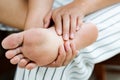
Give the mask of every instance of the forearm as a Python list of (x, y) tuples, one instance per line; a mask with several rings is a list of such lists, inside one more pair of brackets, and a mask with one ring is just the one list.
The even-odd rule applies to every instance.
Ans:
[(112, 5), (116, 3), (119, 3), (120, 1), (120, 0), (74, 0), (74, 1), (77, 5), (78, 3), (81, 10), (82, 12), (83, 10), (84, 15), (87, 15), (98, 10), (106, 7)]
[(28, 13), (25, 26), (28, 28), (35, 27), (44, 27), (42, 26), (43, 24), (43, 20), (44, 18), (49, 12), (52, 8), (53, 2), (53, 0), (29, 0), (28, 5), (29, 3), (28, 7), (28, 11), (27, 15)]

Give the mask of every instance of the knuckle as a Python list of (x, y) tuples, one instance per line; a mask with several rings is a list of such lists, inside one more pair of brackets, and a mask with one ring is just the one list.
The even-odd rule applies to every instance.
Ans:
[(53, 10), (52, 13), (52, 15), (56, 15), (57, 14), (57, 10)]
[(56, 20), (57, 20), (60, 15), (59, 13), (57, 14), (58, 13), (53, 13), (52, 16), (53, 19)]
[(56, 15), (52, 15), (52, 18), (55, 22), (56, 20)]
[(63, 14), (62, 12), (62, 17), (66, 18), (67, 16), (68, 18), (69, 14), (68, 12), (64, 12)]

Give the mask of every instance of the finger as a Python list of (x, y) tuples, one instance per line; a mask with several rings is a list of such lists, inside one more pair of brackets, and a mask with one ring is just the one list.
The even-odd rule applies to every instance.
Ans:
[(66, 53), (65, 50), (64, 45), (61, 45), (58, 52), (59, 54), (58, 59), (56, 61), (57, 64), (60, 64), (57, 66), (62, 66), (64, 62), (66, 57)]
[(23, 57), (23, 55), (21, 54), (19, 54), (17, 55), (10, 60), (10, 63), (13, 64), (18, 64), (19, 62)]
[(52, 14), (52, 11), (50, 11), (48, 15), (44, 18), (44, 28), (48, 28), (48, 26), (49, 26)]
[(74, 42), (71, 42), (70, 46), (72, 50), (72, 59), (77, 55), (78, 51), (77, 49), (76, 51), (76, 47)]
[(27, 67), (25, 66), (31, 61), (28, 59), (24, 58), (20, 60), (18, 64), (19, 67), (23, 68)]
[(5, 53), (6, 58), (9, 59), (13, 58), (14, 56), (20, 53), (21, 53), (21, 52), (20, 48), (15, 48), (17, 49), (9, 50)]
[(70, 38), (73, 39), (74, 37), (74, 35), (76, 31), (77, 22), (76, 24), (77, 19), (76, 21), (77, 17), (72, 15), (71, 14), (71, 18), (70, 21), (71, 19), (70, 24), (71, 22), (70, 31)]
[(50, 64), (45, 67), (58, 67), (62, 66), (65, 60), (66, 55), (65, 50), (63, 45), (61, 46), (60, 47), (58, 52), (58, 56), (56, 60)]
[(64, 44), (65, 50), (67, 53), (70, 49), (70, 45), (69, 41), (65, 41)]
[(56, 15), (58, 16), (54, 16), (52, 17), (55, 24), (55, 29), (58, 35), (62, 35), (62, 22), (61, 15)]
[(33, 62), (31, 62), (27, 64), (25, 68), (29, 70), (33, 69), (33, 68), (37, 67), (37, 64)]
[(72, 51), (70, 47), (70, 43), (67, 41), (65, 44), (66, 48), (67, 46), (69, 50), (66, 51), (66, 58), (63, 65), (66, 65), (71, 61)]
[(77, 25), (76, 30), (78, 31), (83, 23), (83, 21), (80, 16), (79, 18), (78, 16), (77, 21)]
[(64, 15), (62, 16), (63, 22), (63, 38), (64, 40), (68, 40), (69, 38), (69, 31), (70, 27), (69, 29), (70, 25), (70, 19), (69, 15)]

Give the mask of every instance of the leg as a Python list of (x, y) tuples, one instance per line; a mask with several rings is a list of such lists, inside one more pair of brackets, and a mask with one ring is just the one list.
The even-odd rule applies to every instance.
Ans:
[(26, 17), (27, 11), (27, 7), (28, 3), (27, 5), (27, 0), (0, 0), (0, 23), (3, 23), (8, 25), (11, 26), (22, 29), (24, 29), (24, 24)]
[[(5, 49), (13, 49), (11, 53), (10, 50), (9, 50), (7, 54), (8, 56), (6, 57), (11, 58), (12, 58), (16, 55), (14, 54), (19, 54), (21, 52), (28, 58), (33, 61), (37, 63), (37, 64), (41, 66), (44, 65), (48, 64), (55, 60), (57, 56), (59, 46), (64, 43), (63, 42), (62, 37), (57, 35), (55, 31), (54, 27), (52, 27), (48, 29), (41, 29), (43, 28), (36, 29), (32, 29), (19, 33), (13, 34), (7, 37), (2, 43), (2, 44)], [(89, 45), (95, 41), (97, 37), (97, 30), (95, 26), (93, 24), (89, 23), (87, 24), (83, 24), (83, 25), (80, 30), (76, 33), (75, 42), (76, 47), (78, 50), (85, 47)], [(20, 46), (23, 42), (23, 45), (21, 47), (21, 51), (18, 51), (18, 52), (14, 50), (14, 48), (18, 47), (19, 49), (19, 44)], [(29, 40), (30, 36), (32, 36), (31, 40), (30, 38)], [(73, 41), (72, 39), (71, 42)], [(38, 37), (39, 36), (41, 37)], [(19, 41), (20, 40), (22, 41)], [(42, 54), (43, 53), (45, 54)], [(13, 56), (10, 56), (11, 55)]]
[[(0, 23), (3, 23), (12, 27), (15, 27), (20, 29), (24, 29), (24, 25), (26, 17), (27, 11), (27, 7), (28, 5), (27, 0), (11, 0), (13, 1), (7, 0), (0, 0)], [(25, 59), (23, 59), (21, 60), (22, 64), (22, 65), (26, 63), (29, 61)], [(11, 60), (11, 62), (14, 62), (14, 60)], [(18, 58), (17, 60), (19, 60)], [(23, 63), (24, 61), (25, 63)]]

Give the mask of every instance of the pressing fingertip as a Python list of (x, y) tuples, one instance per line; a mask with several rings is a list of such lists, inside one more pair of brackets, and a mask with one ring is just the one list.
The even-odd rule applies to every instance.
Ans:
[(47, 28), (47, 24), (46, 24), (42, 27)]
[(58, 50), (59, 54), (58, 54), (59, 56), (62, 52), (63, 53), (64, 46), (62, 44), (59, 48), (59, 52)]
[(49, 21), (45, 21), (44, 26), (44, 28), (48, 28), (49, 24)]
[(64, 40), (68, 40), (69, 38), (68, 34), (64, 34), (63, 37)]
[(80, 26), (77, 26), (76, 28), (77, 32), (80, 28)]
[(69, 41), (66, 41), (65, 44), (65, 50), (68, 51), (70, 50), (70, 45)]
[(74, 39), (74, 35), (75, 34), (71, 33), (70, 38), (73, 39)]
[(60, 35), (62, 35), (62, 31), (61, 30), (57, 30), (57, 34)]

